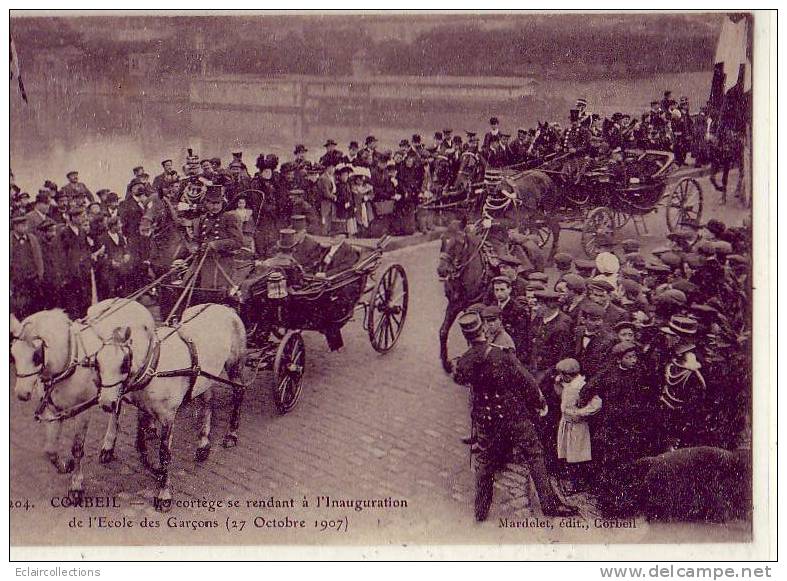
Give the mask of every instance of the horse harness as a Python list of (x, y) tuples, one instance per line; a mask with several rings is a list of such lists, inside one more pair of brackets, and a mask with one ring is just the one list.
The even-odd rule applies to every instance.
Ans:
[[(199, 377), (205, 377), (210, 380), (237, 388), (245, 388), (246, 386), (207, 372), (200, 367), (197, 348), (193, 341), (182, 333), (181, 329), (184, 323), (192, 320), (207, 310), (211, 305), (207, 304), (194, 315), (180, 324), (162, 339), (154, 338), (149, 345), (145, 358), (139, 369), (132, 377), (130, 373), (133, 362), (133, 352), (127, 342), (118, 346), (125, 352), (121, 370), (125, 377), (112, 384), (100, 384), (100, 389), (107, 389), (120, 385), (124, 385), (122, 396), (145, 389), (154, 378), (189, 377), (189, 385), (183, 401), (186, 402), (192, 399), (193, 390)], [(161, 349), (161, 344), (176, 334), (189, 350), (190, 367), (163, 371), (158, 371)], [(117, 342), (111, 340), (105, 344)]]

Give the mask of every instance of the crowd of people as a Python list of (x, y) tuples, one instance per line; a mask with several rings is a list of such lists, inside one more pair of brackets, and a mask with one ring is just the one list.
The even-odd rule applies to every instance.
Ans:
[(751, 387), (751, 235), (749, 223), (731, 228), (714, 218), (705, 224), (687, 222), (668, 236), (667, 245), (645, 254), (635, 238), (602, 249), (595, 260), (581, 260), (561, 252), (555, 256), (557, 274), (550, 276), (519, 260), (514, 252), (499, 251), (485, 302), (469, 305), (458, 320), (470, 349), (455, 362), (454, 379), (470, 387), (473, 433), (465, 440), (477, 455), (476, 519), (484, 521), (490, 508), (495, 471), (509, 459), (512, 448), (527, 459), (545, 514), (565, 516), (576, 512), (557, 497), (548, 481), (556, 478), (566, 498), (587, 489), (598, 497), (599, 508), (609, 517), (635, 513), (643, 500), (636, 495), (636, 460), (680, 448), (706, 446), (733, 449), (740, 445), (748, 421)]

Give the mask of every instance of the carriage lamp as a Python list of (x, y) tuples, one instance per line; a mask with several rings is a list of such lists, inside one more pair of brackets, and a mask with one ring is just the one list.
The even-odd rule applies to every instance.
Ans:
[(270, 274), (267, 278), (267, 294), (269, 299), (285, 299), (288, 295), (286, 278), (283, 273), (277, 271)]

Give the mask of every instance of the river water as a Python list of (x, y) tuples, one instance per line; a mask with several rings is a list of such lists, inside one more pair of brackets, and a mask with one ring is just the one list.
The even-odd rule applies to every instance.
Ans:
[(369, 134), (376, 135), (383, 148), (394, 149), (401, 139), (419, 132), (428, 143), (434, 131), (449, 128), (461, 134), (468, 130), (484, 132), (490, 115), (499, 115), (504, 131), (515, 134), (517, 126), (534, 127), (538, 120), (565, 120), (576, 95), (587, 94), (595, 108), (611, 103), (634, 112), (645, 110), (649, 96), (656, 97), (663, 86), (675, 87), (677, 95), (689, 91), (693, 98), (705, 92), (706, 74), (665, 79), (645, 79), (623, 83), (612, 82), (601, 85), (543, 84), (534, 102), (509, 108), (478, 105), (471, 108), (432, 107), (428, 110), (401, 107), (397, 109), (373, 110), (340, 109), (329, 114), (313, 111), (297, 113), (198, 108), (187, 102), (161, 102), (138, 96), (133, 98), (112, 96), (77, 90), (64, 95), (54, 90), (47, 79), (25, 79), (30, 103), (24, 104), (13, 86), (11, 93), (11, 167), (19, 187), (34, 194), (47, 178), (62, 186), (66, 182), (65, 174), (72, 169), (80, 171), (80, 178), (93, 191), (106, 187), (120, 193), (131, 178), (131, 168), (142, 164), (152, 176), (160, 173), (160, 160), (171, 157), (179, 168), (185, 160), (187, 148), (191, 147), (199, 157), (220, 157), (225, 165), (230, 161), (232, 151), (244, 151), (243, 159), (253, 174), (255, 157), (260, 153), (276, 153), (282, 161), (292, 159), (292, 147), (302, 142), (310, 149), (307, 158), (317, 160), (324, 152), (322, 145), (327, 138), (334, 138), (345, 152), (350, 140), (362, 141)]

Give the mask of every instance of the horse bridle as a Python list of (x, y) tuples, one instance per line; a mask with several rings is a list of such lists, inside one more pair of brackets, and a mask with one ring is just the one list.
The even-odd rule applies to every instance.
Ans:
[[(440, 259), (451, 263), (452, 269), (450, 273), (444, 278), (449, 279), (454, 279), (458, 278), (466, 267), (471, 263), (474, 258), (480, 251), (487, 239), (489, 231), (488, 228), (478, 244), (463, 263), (457, 264), (457, 261), (444, 252), (441, 252)], [(464, 234), (465, 246), (467, 246), (468, 237), (466, 233)]]

